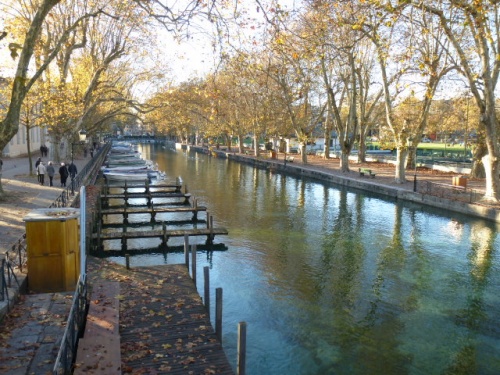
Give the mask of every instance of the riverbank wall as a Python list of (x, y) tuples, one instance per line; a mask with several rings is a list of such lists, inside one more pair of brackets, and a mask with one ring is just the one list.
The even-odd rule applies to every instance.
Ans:
[(381, 184), (375, 179), (368, 180), (366, 179), (362, 180), (340, 175), (312, 169), (306, 165), (290, 163), (284, 163), (275, 159), (265, 158), (257, 158), (252, 156), (220, 150), (209, 149), (205, 147), (182, 145), (177, 145), (177, 149), (181, 148), (221, 158), (226, 158), (238, 162), (247, 164), (257, 168), (266, 169), (278, 173), (283, 173), (300, 178), (305, 177), (332, 184), (341, 187), (351, 188), (378, 194), (398, 200), (404, 200), (419, 204), (442, 209), (492, 221), (500, 224), (500, 210), (479, 204), (472, 204), (443, 198), (427, 194), (423, 194), (405, 189)]

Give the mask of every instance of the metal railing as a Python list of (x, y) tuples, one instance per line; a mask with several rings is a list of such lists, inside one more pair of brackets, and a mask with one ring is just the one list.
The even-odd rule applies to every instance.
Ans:
[(80, 276), (74, 295), (71, 308), (57, 357), (53, 369), (53, 374), (61, 375), (72, 374), (73, 365), (76, 355), (78, 339), (82, 336), (85, 324), (87, 311), (89, 304), (88, 288), (87, 281), (85, 276)]
[(27, 261), (26, 250), (26, 233), (20, 238), (11, 247), (11, 251), (6, 251), (2, 260), (0, 272), (0, 301), (4, 301), (9, 299), (8, 292), (8, 288), (11, 287), (13, 280), (20, 286), (16, 275), (14, 271), (16, 267), (21, 273), (25, 267)]
[(442, 184), (428, 181), (419, 181), (417, 187), (417, 192), (424, 195), (428, 195), (435, 196), (440, 198), (469, 203), (474, 203), (480, 201), (484, 196), (484, 192), (478, 190), (465, 187)]

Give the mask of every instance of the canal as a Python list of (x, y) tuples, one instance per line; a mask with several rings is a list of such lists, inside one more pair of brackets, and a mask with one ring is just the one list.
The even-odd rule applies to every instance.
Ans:
[[(237, 323), (244, 320), (248, 323), (247, 352), (247, 375), (385, 374), (500, 374), (500, 268), (498, 227), (492, 223), (403, 202), (396, 202), (364, 192), (351, 191), (309, 180), (301, 180), (225, 160), (179, 150), (170, 150), (158, 145), (142, 146), (143, 156), (156, 161), (171, 181), (180, 175), (188, 189), (214, 217), (214, 225), (227, 228), (230, 235), (216, 237), (214, 242), (226, 245), (227, 251), (200, 252), (198, 258), (198, 288), (202, 293), (203, 267), (210, 266), (211, 288), (222, 287), (224, 292), (223, 345), (234, 368), (236, 360)], [(174, 253), (133, 256), (131, 266), (139, 266), (183, 262), (183, 255)], [(120, 257), (112, 259), (124, 264)]]

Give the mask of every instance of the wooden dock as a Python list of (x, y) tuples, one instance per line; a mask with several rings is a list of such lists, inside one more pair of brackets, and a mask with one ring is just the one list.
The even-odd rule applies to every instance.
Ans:
[(151, 217), (151, 221), (154, 221), (156, 217), (156, 214), (163, 213), (187, 213), (191, 212), (193, 215), (191, 220), (197, 220), (198, 216), (198, 212), (207, 210), (206, 206), (186, 206), (172, 207), (158, 206), (151, 204), (150, 206), (142, 207), (133, 207), (131, 208), (127, 206), (121, 207), (115, 207), (100, 210), (101, 216), (108, 215), (122, 215), (125, 221), (129, 220), (128, 219), (129, 215), (136, 214), (149, 214)]
[(128, 280), (121, 283), (121, 292), (125, 297), (122, 301), (120, 322), (122, 370), (123, 374), (152, 373), (185, 374), (234, 374), (212, 326), (207, 312), (185, 265), (172, 265), (141, 268), (133, 268), (129, 272)]
[(132, 190), (142, 190), (143, 195), (149, 192), (181, 192), (182, 185), (178, 184), (162, 184), (152, 185), (148, 184), (142, 185), (130, 185), (126, 184), (120, 185), (109, 185), (107, 184), (103, 186), (104, 192), (109, 193), (110, 189), (121, 189), (125, 191)]
[(215, 235), (227, 235), (228, 233), (227, 229), (223, 228), (203, 228), (185, 229), (169, 230), (165, 228), (161, 230), (139, 231), (126, 231), (106, 232), (98, 234), (93, 234), (93, 239), (100, 239), (101, 241), (108, 240), (121, 239), (123, 242), (129, 239), (148, 238), (158, 238), (162, 239), (163, 244), (166, 245), (170, 237), (198, 236), (207, 236), (207, 244), (212, 243)]
[(94, 374), (212, 374), (233, 375), (234, 373), (224, 352), (220, 340), (211, 324), (209, 314), (185, 265), (172, 265), (136, 267), (129, 270), (113, 262), (98, 261), (94, 258), (88, 258), (88, 275), (96, 290), (91, 300), (91, 318), (78, 350), (75, 374), (85, 373)]
[(160, 238), (164, 247), (168, 246), (168, 239), (172, 237), (199, 236), (207, 236), (206, 243), (207, 245), (213, 244), (213, 241), (216, 235), (227, 235), (228, 233), (227, 229), (223, 228), (200, 228), (186, 229), (168, 230), (165, 224), (162, 230), (136, 231), (129, 232), (125, 226), (123, 231), (107, 232), (101, 232), (100, 229), (95, 233), (93, 233), (91, 237), (94, 243), (94, 252), (103, 251), (103, 241), (119, 239), (121, 240), (122, 250), (127, 250), (127, 240), (131, 239), (152, 238)]
[(153, 199), (157, 198), (166, 199), (171, 199), (180, 198), (184, 200), (180, 204), (188, 204), (192, 194), (187, 193), (165, 192), (151, 192), (147, 193), (133, 192), (125, 192), (121, 193), (111, 193), (107, 194), (105, 193), (101, 195), (102, 205), (104, 207), (109, 207), (109, 201), (113, 199), (120, 200), (124, 200), (127, 206), (129, 199), (147, 199), (147, 205), (151, 205)]

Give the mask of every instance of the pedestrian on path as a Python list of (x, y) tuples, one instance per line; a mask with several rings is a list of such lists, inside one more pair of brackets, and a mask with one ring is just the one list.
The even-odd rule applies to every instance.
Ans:
[(39, 177), (39, 181), (41, 185), (44, 185), (44, 177), (46, 173), (46, 168), (43, 162), (40, 162), (37, 168), (38, 173)]
[(37, 173), (37, 179), (39, 183), (41, 182), (40, 179), (40, 175), (38, 169), (39, 164), (40, 166), (41, 161), (41, 157), (39, 157), (36, 162), (35, 164), (35, 168)]
[(61, 187), (65, 187), (66, 186), (66, 182), (69, 174), (68, 170), (65, 164), (66, 163), (61, 163), (61, 165), (59, 169), (60, 179), (61, 183)]
[(46, 169), (49, 179), (49, 186), (53, 187), (53, 178), (55, 174), (55, 169), (51, 161), (50, 160)]
[(72, 162), (71, 162), (68, 168), (68, 171), (72, 180), (73, 180), (78, 172), (77, 173), (77, 168), (75, 164)]

